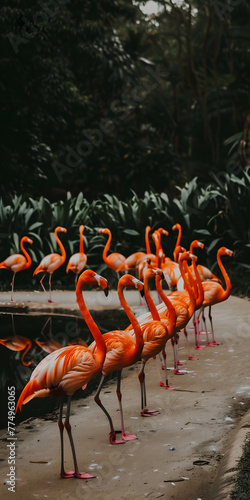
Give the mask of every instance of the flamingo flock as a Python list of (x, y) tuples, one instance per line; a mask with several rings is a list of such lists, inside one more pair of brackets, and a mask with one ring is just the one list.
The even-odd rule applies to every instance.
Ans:
[[(148, 359), (161, 356), (164, 362), (164, 382), (160, 374), (160, 386), (169, 389), (173, 389), (168, 382), (166, 355), (166, 345), (169, 340), (174, 352), (174, 374), (181, 375), (185, 373), (179, 370), (178, 342), (182, 329), (187, 338), (187, 325), (192, 322), (194, 329), (194, 348), (198, 350), (206, 347), (212, 347), (220, 344), (215, 339), (211, 313), (212, 306), (225, 300), (230, 296), (231, 283), (222, 260), (224, 256), (232, 256), (233, 252), (225, 247), (218, 248), (217, 260), (225, 285), (207, 268), (197, 264), (197, 256), (193, 253), (196, 248), (203, 248), (203, 244), (195, 239), (187, 252), (181, 245), (181, 225), (175, 224), (172, 229), (179, 231), (172, 260), (165, 255), (161, 241), (162, 235), (167, 236), (168, 232), (162, 228), (154, 232), (152, 236), (156, 250), (154, 255), (151, 250), (148, 237), (151, 229), (148, 225), (145, 231), (145, 240), (146, 252), (137, 252), (127, 258), (119, 253), (108, 253), (112, 236), (109, 228), (103, 228), (99, 232), (109, 236), (103, 251), (103, 259), (107, 266), (116, 271), (118, 276), (117, 294), (129, 321), (126, 330), (115, 330), (102, 334), (92, 317), (83, 298), (83, 287), (90, 285), (100, 287), (107, 296), (108, 290), (108, 281), (91, 269), (83, 270), (87, 262), (87, 257), (84, 252), (82, 237), (84, 226), (80, 226), (80, 246), (79, 253), (73, 255), (68, 262), (67, 271), (72, 270), (76, 275), (76, 298), (81, 313), (94, 339), (92, 343), (88, 346), (83, 343), (78, 343), (64, 347), (57, 346), (37, 365), (19, 398), (16, 407), (16, 412), (33, 398), (52, 396), (59, 398), (59, 426), (61, 450), (61, 477), (92, 478), (91, 474), (79, 472), (75, 447), (70, 424), (70, 414), (71, 398), (77, 389), (85, 389), (90, 380), (100, 373), (101, 377), (94, 399), (103, 412), (109, 423), (109, 440), (112, 445), (124, 444), (128, 441), (136, 439), (136, 435), (125, 432), (121, 387), (121, 374), (123, 369), (139, 362), (140, 368), (138, 376), (141, 396), (140, 413), (141, 417), (153, 417), (160, 413), (156, 410), (148, 410), (147, 403), (145, 370)], [(43, 273), (41, 284), (51, 303), (51, 277), (53, 272), (66, 261), (66, 253), (57, 233), (66, 232), (66, 228), (56, 227), (55, 235), (61, 254), (56, 253), (45, 256), (33, 274)], [(114, 428), (112, 417), (102, 402), (100, 396), (106, 376), (113, 371), (117, 372), (117, 395), (121, 420), (121, 438), (119, 439)], [(21, 247), (25, 257), (18, 254), (0, 264), (0, 268), (10, 269), (14, 272), (12, 290), (13, 295), (15, 273), (30, 266), (31, 260), (23, 246), (23, 241), (31, 243), (31, 240), (22, 238)], [(144, 295), (148, 310), (136, 317), (126, 300), (124, 292), (128, 288), (134, 288)], [(64, 428), (68, 435), (72, 452), (74, 470), (64, 471)], [(153, 280), (160, 302), (155, 305), (149, 285), (149, 280)], [(204, 313), (205, 308), (209, 309), (212, 339), (210, 341)], [(13, 342), (9, 348), (25, 349), (25, 342)], [(46, 273), (49, 273), (49, 293), (44, 289), (43, 280)], [(204, 330), (206, 334), (206, 346), (200, 344), (200, 334)], [(63, 423), (63, 409), (64, 397), (67, 397), (66, 417)], [(167, 293), (162, 288), (163, 279), (167, 281), (169, 289)], [(137, 271), (139, 277), (129, 274), (131, 270)], [(8, 348), (9, 339), (4, 339), (2, 343)], [(14, 268), (15, 258), (20, 266)], [(198, 359), (189, 355), (190, 360)]]

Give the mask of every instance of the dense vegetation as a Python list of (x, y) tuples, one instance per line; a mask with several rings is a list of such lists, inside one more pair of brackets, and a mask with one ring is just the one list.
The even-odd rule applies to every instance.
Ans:
[[(127, 256), (137, 250), (145, 250), (144, 230), (147, 225), (151, 226), (152, 230), (163, 227), (169, 231), (169, 236), (163, 240), (163, 244), (166, 255), (172, 257), (177, 234), (171, 230), (174, 223), (179, 222), (183, 230), (182, 244), (188, 249), (192, 239), (197, 238), (205, 243), (205, 249), (199, 256), (201, 262), (208, 265), (211, 269), (217, 272), (216, 263), (216, 251), (220, 245), (226, 245), (234, 251), (233, 262), (227, 262), (232, 278), (235, 292), (249, 293), (250, 249), (250, 166), (237, 176), (233, 174), (213, 175), (213, 181), (205, 186), (201, 186), (195, 178), (180, 189), (178, 197), (170, 198), (165, 193), (145, 192), (143, 199), (132, 193), (128, 201), (121, 201), (114, 195), (104, 195), (91, 203), (86, 200), (81, 193), (75, 198), (68, 193), (66, 201), (49, 202), (44, 196), (37, 200), (24, 196), (15, 196), (6, 204), (0, 203), (0, 225), (3, 230), (0, 249), (0, 260), (4, 259), (9, 253), (18, 252), (21, 237), (28, 234), (35, 242), (29, 249), (34, 262), (30, 270), (20, 273), (16, 280), (16, 285), (23, 283), (34, 286), (37, 280), (31, 276), (35, 265), (45, 254), (57, 251), (53, 232), (56, 226), (60, 225), (67, 228), (67, 234), (61, 236), (68, 257), (79, 249), (79, 224), (85, 224), (84, 238), (85, 248), (88, 259), (88, 266), (112, 278), (115, 274), (108, 270), (102, 260), (102, 252), (108, 237), (98, 233), (98, 228), (109, 227), (112, 233), (111, 251), (118, 251)], [(53, 279), (59, 285), (73, 286), (73, 277), (65, 275), (65, 265), (56, 271)], [(10, 276), (8, 271), (1, 271), (1, 281), (8, 286)], [(150, 247), (155, 251), (153, 240)]]

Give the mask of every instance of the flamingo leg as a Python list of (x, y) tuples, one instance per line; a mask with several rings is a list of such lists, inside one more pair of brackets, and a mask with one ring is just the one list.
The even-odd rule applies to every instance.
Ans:
[(13, 275), (11, 283), (12, 288), (11, 289), (11, 299), (12, 303), (14, 301), (13, 297), (14, 287), (14, 283), (16, 272), (14, 272)]
[(52, 303), (53, 302), (51, 296), (51, 283), (52, 273), (49, 273), (49, 297), (48, 302)]
[[(189, 360), (195, 360), (199, 359), (197, 357), (193, 357), (190, 353), (189, 343), (188, 334), (187, 328), (185, 326), (184, 330), (184, 334), (186, 338), (187, 347), (188, 357)], [(194, 311), (193, 325), (194, 325), (195, 333), (195, 337), (196, 339), (196, 335), (195, 318), (195, 313)]]
[(50, 302), (48, 293), (47, 292), (44, 286), (43, 281), (46, 275), (46, 272), (42, 277), (40, 281), (41, 287), (42, 285), (43, 290), (48, 298), (48, 302)]
[(61, 477), (65, 478), (74, 477), (74, 471), (71, 471), (65, 472), (64, 467), (64, 446), (63, 437), (64, 425), (62, 421), (62, 414), (63, 406), (63, 402), (61, 401), (59, 405), (59, 415), (58, 424), (60, 432), (61, 452), (61, 471), (60, 473)]
[[(79, 478), (83, 479), (87, 479), (95, 477), (87, 473), (80, 473), (78, 467), (74, 443), (71, 431), (71, 426), (69, 420), (70, 412), (71, 396), (69, 396), (68, 399), (66, 415), (64, 426), (68, 434), (72, 452), (74, 464), (75, 471), (73, 472), (73, 476)], [(72, 471), (69, 471), (64, 477), (72, 477)]]
[(97, 391), (94, 398), (95, 401), (106, 415), (109, 421), (110, 427), (110, 432), (109, 437), (111, 445), (112, 444), (124, 444), (124, 441), (122, 440), (117, 440), (116, 437), (116, 432), (115, 432), (111, 416), (103, 405), (100, 399), (99, 395), (101, 391), (104, 381), (104, 375), (102, 375), (101, 380), (98, 387)]
[(198, 350), (202, 350), (206, 347), (200, 345), (199, 336), (201, 331), (199, 329), (199, 325), (200, 319), (199, 319), (202, 312), (203, 308), (201, 308), (199, 313), (196, 319), (194, 324), (195, 330), (195, 349)]
[(141, 368), (139, 373), (138, 376), (140, 382), (141, 392), (141, 415), (144, 416), (151, 417), (149, 416), (154, 416), (159, 414), (159, 411), (155, 410), (148, 410), (146, 407), (146, 394), (145, 375), (145, 370), (144, 372), (145, 367), (145, 363), (143, 360), (141, 363)]
[(205, 330), (207, 342), (206, 345), (210, 347), (215, 346), (213, 345), (217, 345), (210, 342), (209, 341), (208, 331), (207, 329), (206, 320), (204, 312), (204, 308), (202, 308), (202, 318)]
[(165, 365), (161, 367), (165, 370), (165, 383), (163, 382), (160, 371), (158, 365), (156, 356), (153, 358), (156, 364), (156, 366), (158, 374), (160, 381), (160, 386), (165, 388), (171, 390), (175, 388), (174, 386), (170, 386), (168, 382), (167, 368), (166, 357), (166, 353), (165, 349), (161, 352), (163, 358), (164, 364)]
[(121, 420), (122, 432), (122, 436), (125, 441), (137, 439), (137, 436), (134, 434), (127, 434), (125, 433), (124, 424), (123, 412), (122, 405), (122, 395), (120, 390), (121, 386), (121, 371), (118, 371), (117, 382), (117, 395), (119, 403), (120, 408)]
[(214, 332), (213, 323), (212, 321), (211, 306), (209, 306), (209, 312), (208, 314), (211, 326), (212, 340), (212, 345), (216, 346), (217, 345), (221, 345), (221, 342), (219, 342), (215, 341)]
[(174, 337), (171, 338), (174, 354), (174, 374), (177, 375), (183, 375), (187, 373), (184, 371), (179, 371), (178, 365), (182, 365), (184, 364), (179, 361), (178, 346), (179, 336), (176, 332), (174, 336)]

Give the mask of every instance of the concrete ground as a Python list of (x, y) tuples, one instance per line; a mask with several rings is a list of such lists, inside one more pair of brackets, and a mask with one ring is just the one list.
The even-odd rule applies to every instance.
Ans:
[[(59, 477), (60, 463), (59, 454), (60, 447), (56, 412), (52, 413), (49, 420), (41, 419), (30, 419), (19, 424), (16, 430), (16, 491), (20, 500), (35, 498), (101, 500), (140, 500), (158, 498), (180, 500), (228, 500), (235, 475), (235, 470), (250, 424), (250, 414), (246, 411), (250, 406), (250, 377), (249, 368), (250, 346), (250, 312), (249, 301), (231, 296), (227, 301), (213, 307), (213, 314), (216, 338), (221, 344), (198, 352), (194, 350), (193, 330), (189, 329), (189, 348), (191, 353), (199, 356), (197, 361), (187, 360), (188, 349), (182, 333), (180, 340), (180, 359), (186, 363), (181, 369), (188, 371), (184, 376), (173, 375), (173, 357), (171, 345), (167, 346), (169, 381), (176, 388), (170, 391), (160, 387), (154, 361), (150, 360), (146, 366), (146, 382), (149, 408), (159, 410), (158, 416), (143, 418), (140, 414), (140, 390), (138, 380), (139, 364), (129, 369), (124, 370), (122, 382), (123, 403), (126, 431), (137, 434), (137, 439), (120, 445), (111, 445), (108, 440), (109, 428), (107, 420), (95, 403), (92, 395), (82, 400), (73, 400), (71, 424), (80, 468), (97, 476), (90, 480), (69, 479), (64, 480)], [(0, 311), (24, 311), (30, 314), (79, 314), (74, 292), (55, 292), (53, 296), (54, 304), (47, 304), (43, 292), (15, 292), (16, 303), (9, 303), (9, 293), (0, 293)], [(8, 432), (4, 429), (0, 431), (1, 455), (1, 476), (0, 495), (3, 500), (12, 498), (6, 482), (10, 468), (8, 461)], [(120, 307), (115, 290), (107, 297), (94, 291), (84, 294), (88, 308), (100, 311)], [(101, 394), (102, 401), (112, 415), (116, 429), (120, 429), (120, 423), (115, 380), (107, 383)], [(141, 309), (139, 295), (134, 291), (128, 292), (127, 299), (137, 314)], [(72, 459), (67, 441), (65, 436), (67, 468), (72, 468)], [(201, 342), (205, 345), (205, 336), (201, 336)]]

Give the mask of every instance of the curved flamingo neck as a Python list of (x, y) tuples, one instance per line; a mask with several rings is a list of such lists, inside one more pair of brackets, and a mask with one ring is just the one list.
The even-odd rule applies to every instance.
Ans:
[(24, 240), (22, 237), (20, 245), (21, 249), (27, 260), (26, 264), (25, 265), (25, 269), (29, 268), (32, 262), (31, 258), (27, 251), (24, 247), (23, 242), (24, 244)]
[(118, 284), (118, 294), (120, 301), (121, 304), (128, 317), (133, 328), (135, 333), (136, 341), (135, 348), (136, 346), (136, 351), (141, 347), (143, 346), (143, 336), (140, 325), (133, 312), (125, 299), (123, 291), (125, 287), (119, 283)]
[(162, 288), (161, 283), (161, 278), (160, 276), (156, 276), (156, 288), (159, 295), (162, 300), (165, 304), (168, 310), (169, 314), (169, 321), (168, 332), (170, 336), (173, 332), (175, 327), (176, 319), (176, 312), (174, 307), (171, 301), (170, 301), (165, 293)]
[(146, 253), (149, 254), (151, 253), (151, 250), (149, 240), (149, 232), (151, 231), (151, 227), (149, 226), (147, 226), (145, 230), (145, 241), (146, 249)]
[(62, 255), (62, 264), (65, 261), (66, 257), (66, 252), (62, 243), (59, 238), (58, 234), (59, 230), (55, 230), (55, 237), (58, 245), (61, 251)]
[(155, 231), (152, 236), (153, 239), (155, 244), (156, 250), (156, 266), (160, 268), (161, 264), (162, 257), (161, 259), (160, 255), (160, 250), (162, 250), (161, 243), (161, 234), (157, 231)]
[(103, 360), (105, 358), (106, 350), (105, 342), (104, 341), (102, 337), (102, 335), (98, 327), (92, 317), (89, 311), (83, 298), (82, 292), (82, 288), (84, 283), (84, 281), (78, 281), (76, 289), (76, 296), (79, 307), (82, 315), (85, 321), (95, 340), (97, 348), (96, 354), (99, 354), (103, 356)]
[(32, 342), (29, 340), (27, 340), (27, 344), (25, 349), (22, 354), (21, 359), (22, 364), (25, 366), (29, 366), (32, 362), (33, 361), (24, 361), (24, 358), (27, 353), (31, 348), (32, 346)]
[(150, 293), (148, 284), (149, 280), (149, 278), (146, 274), (144, 281), (144, 290), (146, 301), (152, 315), (153, 320), (160, 321), (160, 317), (157, 309), (154, 303)]
[(217, 253), (217, 261), (223, 276), (225, 281), (226, 287), (226, 288), (223, 292), (223, 299), (227, 299), (230, 294), (231, 289), (232, 287), (230, 279), (228, 275), (224, 266), (221, 261), (221, 256), (222, 254), (219, 249)]
[[(196, 279), (195, 283), (197, 288), (198, 285), (198, 293), (196, 296), (196, 305), (195, 309), (197, 309), (202, 305), (204, 298), (204, 290), (202, 284), (201, 278), (197, 268), (196, 262), (194, 261), (192, 261), (192, 268), (195, 274)], [(188, 265), (188, 270), (190, 275), (190, 279), (193, 278)]]
[(111, 232), (109, 229), (108, 232), (105, 234), (108, 234), (108, 239), (105, 246), (103, 252), (103, 256), (102, 254), (104, 262), (106, 263), (107, 257), (107, 252), (109, 248), (111, 242), (112, 234), (111, 236)]
[(79, 247), (79, 251), (82, 255), (84, 252), (83, 237), (84, 226), (80, 226), (80, 231), (79, 229), (80, 235), (80, 242)]
[(180, 225), (180, 223), (179, 225), (177, 222), (176, 227), (178, 230), (178, 235), (175, 247), (173, 254), (174, 254), (174, 258), (175, 262), (178, 262), (178, 255), (176, 255), (176, 251), (178, 246), (180, 246), (180, 244), (182, 233), (182, 229)]
[(184, 281), (185, 287), (189, 295), (190, 301), (189, 308), (188, 306), (189, 317), (191, 318), (192, 315), (195, 309), (195, 299), (193, 291), (191, 286), (184, 269), (184, 260), (187, 260), (188, 256), (187, 258), (186, 253), (183, 253), (180, 258), (179, 261), (179, 265), (181, 274)]

